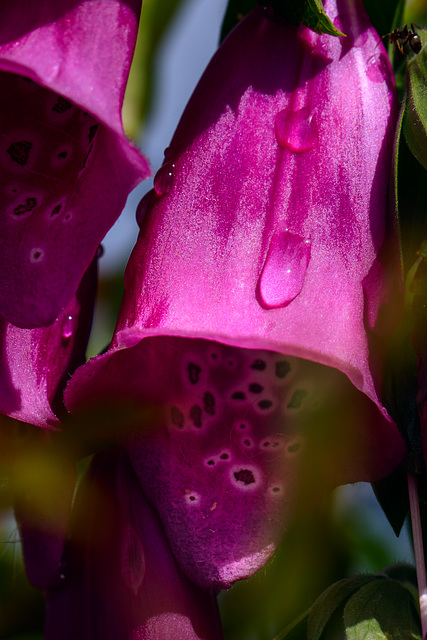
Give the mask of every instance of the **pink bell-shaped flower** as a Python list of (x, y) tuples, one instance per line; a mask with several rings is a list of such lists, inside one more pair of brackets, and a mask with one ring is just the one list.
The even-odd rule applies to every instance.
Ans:
[(46, 429), (59, 429), (60, 419), (65, 413), (63, 402), (63, 390), (74, 369), (84, 362), (91, 325), (96, 291), (97, 267), (96, 258), (87, 271), (78, 289), (54, 323), (47, 327), (28, 329), (16, 327), (0, 317), (0, 414)]
[(69, 450), (56, 439), (65, 413), (63, 402), (63, 390), (73, 370), (84, 361), (91, 326), (96, 289), (97, 264), (95, 259), (85, 274), (79, 287), (64, 310), (51, 326), (31, 329), (18, 328), (0, 317), (0, 414), (0, 457), (9, 470), (14, 491), (15, 516), (18, 521), (28, 577), (32, 585), (43, 588), (58, 579), (74, 489), (76, 472), (73, 450)]
[(118, 640), (164, 640), (168, 639), (193, 640), (221, 640), (222, 634), (218, 611), (214, 595), (197, 587), (180, 570), (169, 547), (158, 516), (144, 495), (124, 452), (116, 450), (96, 455), (86, 476), (79, 489), (64, 559), (62, 582), (48, 590), (45, 640)]
[(163, 407), (163, 416), (156, 429), (144, 434), (139, 427), (125, 444), (141, 484), (158, 509), (175, 556), (190, 577), (204, 587), (225, 587), (257, 570), (270, 557), (286, 527), (287, 515), (297, 492), (300, 465), (312, 466), (311, 487), (380, 478), (393, 470), (403, 458), (406, 449), (399, 432), (381, 404), (381, 355), (378, 335), (388, 331), (387, 317), (395, 313), (394, 297), (399, 297), (399, 262), (389, 265), (386, 259), (394, 246), (393, 219), (387, 206), (396, 102), (391, 70), (382, 45), (359, 1), (328, 0), (324, 9), (347, 38), (335, 38), (278, 21), (258, 7), (229, 35), (213, 58), (187, 106), (150, 193), (143, 199), (138, 212), (141, 232), (125, 273), (125, 294), (111, 349), (77, 370), (65, 393), (67, 407), (72, 411), (116, 397), (119, 402), (137, 399)]
[(71, 299), (101, 240), (120, 214), (129, 192), (150, 173), (147, 161), (124, 136), (121, 115), (124, 92), (136, 39), (141, 0), (48, 0), (28, 3), (24, 0), (5, 0), (0, 7), (0, 267), (2, 282), (0, 293), (0, 314), (17, 326), (31, 328), (52, 324)]

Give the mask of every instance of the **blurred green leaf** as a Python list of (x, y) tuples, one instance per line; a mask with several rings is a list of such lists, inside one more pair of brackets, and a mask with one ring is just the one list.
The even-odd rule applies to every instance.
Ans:
[(420, 53), (412, 58), (408, 63), (407, 74), (407, 89), (402, 129), (410, 149), (422, 166), (427, 169), (427, 48), (424, 47)]
[(413, 597), (408, 589), (396, 581), (385, 578), (378, 578), (361, 587), (349, 600), (344, 609), (344, 618), (347, 640), (421, 640), (420, 620)]
[(142, 7), (139, 32), (135, 51), (125, 95), (123, 114), (124, 128), (128, 136), (135, 140), (140, 133), (141, 126), (148, 116), (154, 94), (155, 82), (155, 59), (159, 44), (184, 0), (144, 0)]
[(373, 25), (381, 37), (383, 37), (388, 34), (401, 24), (403, 17), (403, 12), (405, 4), (405, 0), (365, 0), (364, 5)]

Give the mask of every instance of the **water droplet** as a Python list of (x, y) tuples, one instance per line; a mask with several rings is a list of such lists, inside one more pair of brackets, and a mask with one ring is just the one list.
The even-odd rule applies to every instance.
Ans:
[(154, 190), (149, 190), (143, 197), (139, 203), (137, 207), (136, 214), (136, 220), (139, 227), (141, 228), (143, 221), (152, 201), (152, 198), (155, 194)]
[(143, 580), (145, 572), (145, 558), (143, 546), (139, 537), (133, 527), (128, 526), (122, 543), (121, 556), (121, 573), (123, 580), (128, 587), (136, 596)]
[(30, 262), (33, 263), (40, 263), (44, 258), (44, 250), (40, 248), (36, 247), (31, 250), (30, 255)]
[(259, 281), (259, 295), (261, 305), (269, 309), (287, 306), (301, 292), (311, 255), (311, 242), (298, 235), (289, 232), (286, 230), (273, 236)]
[(315, 117), (307, 106), (297, 110), (286, 109), (281, 111), (276, 115), (275, 122), (275, 130), (277, 142), (283, 147), (297, 153), (307, 151), (312, 149), (318, 144), (318, 132)]
[(157, 195), (161, 196), (167, 194), (170, 190), (173, 184), (175, 164), (169, 161), (167, 162), (159, 169), (154, 178), (154, 189)]
[(385, 81), (388, 77), (388, 65), (385, 56), (381, 54), (381, 55), (374, 56), (368, 61), (366, 69), (367, 78), (376, 83), (380, 83)]
[(74, 329), (74, 319), (72, 315), (66, 315), (63, 320), (62, 323), (61, 333), (63, 338), (65, 339), (69, 339), (73, 335)]

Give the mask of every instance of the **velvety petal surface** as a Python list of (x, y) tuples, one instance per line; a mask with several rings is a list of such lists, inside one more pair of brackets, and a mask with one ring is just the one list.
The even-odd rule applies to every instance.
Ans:
[(0, 293), (0, 313), (15, 325), (31, 328), (51, 324), (68, 303), (105, 234), (119, 216), (129, 192), (150, 173), (147, 161), (125, 137), (121, 119), (122, 103), (138, 27), (141, 0), (44, 0), (32, 3), (25, 0), (7, 1), (0, 5), (0, 244), (0, 270), (2, 274), (2, 287)]
[(124, 453), (117, 450), (96, 455), (78, 493), (68, 547), (64, 559), (63, 584), (48, 591), (47, 616), (45, 634), (46, 640), (70, 639), (95, 640), (220, 640), (222, 635), (216, 602), (213, 595), (196, 587), (180, 571), (169, 547), (158, 517), (143, 493)]
[[(399, 311), (389, 301), (399, 298), (399, 262), (387, 200), (396, 106), (391, 70), (381, 44), (359, 2), (331, 1), (324, 8), (347, 39), (323, 36), (273, 20), (258, 7), (227, 38), (209, 65), (185, 111), (151, 191), (139, 206), (140, 236), (127, 268), (121, 313), (110, 350), (79, 369), (66, 390), (66, 405), (73, 411), (113, 398), (157, 402), (163, 409), (163, 418), (150, 436), (138, 430), (126, 446), (143, 487), (158, 508), (175, 554), (189, 576), (204, 586), (229, 586), (234, 580), (250, 575), (269, 558), (284, 530), (302, 462), (312, 461), (312, 487), (379, 478), (392, 471), (405, 455), (404, 442), (381, 404), (381, 355), (378, 336), (390, 330), (387, 321)], [(276, 367), (283, 360), (283, 377), (277, 376)]]
[(16, 327), (0, 317), (0, 413), (21, 421), (44, 428), (51, 429), (59, 427), (61, 418), (64, 414), (62, 394), (70, 375), (85, 359), (86, 348), (91, 326), (96, 291), (97, 269), (96, 259), (86, 273), (77, 292), (73, 296), (65, 309), (52, 325), (44, 328), (26, 329)]

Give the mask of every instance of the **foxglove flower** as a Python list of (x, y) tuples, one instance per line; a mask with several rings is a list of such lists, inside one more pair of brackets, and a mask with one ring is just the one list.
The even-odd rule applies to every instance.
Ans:
[(203, 587), (225, 587), (257, 570), (271, 555), (286, 526), (287, 515), (298, 486), (298, 468), (303, 460), (312, 467), (312, 494), (319, 485), (380, 478), (392, 470), (404, 456), (404, 443), (381, 403), (381, 356), (373, 347), (388, 328), (386, 320), (395, 310), (391, 304), (400, 280), (387, 279), (392, 221), (387, 209), (392, 140), (396, 117), (396, 100), (390, 67), (381, 43), (359, 2), (328, 0), (324, 9), (347, 38), (322, 35), (275, 20), (260, 8), (254, 9), (226, 39), (206, 70), (183, 115), (151, 191), (138, 210), (141, 233), (125, 273), (125, 295), (110, 351), (77, 370), (66, 391), (66, 404), (71, 411), (112, 397), (153, 402), (163, 407), (163, 419), (154, 431), (144, 435), (139, 430), (125, 443), (142, 486), (159, 511), (173, 551), (188, 575)]
[(65, 413), (62, 396), (65, 385), (75, 368), (83, 362), (90, 331), (96, 290), (97, 267), (95, 259), (87, 271), (78, 289), (56, 321), (48, 327), (30, 329), (18, 328), (0, 317), (0, 413), (13, 419), (7, 422), (0, 415), (0, 450), (5, 440), (16, 444), (4, 461), (9, 467), (14, 494), (15, 515), (19, 525), (28, 578), (35, 587), (44, 588), (58, 579), (74, 489), (76, 472), (73, 451), (63, 451), (55, 439)]
[(144, 495), (124, 453), (118, 449), (96, 455), (78, 493), (66, 551), (62, 584), (48, 590), (47, 613), (45, 640), (71, 639), (92, 640), (163, 640), (177, 638), (181, 640), (220, 640), (222, 635), (217, 607), (213, 594), (203, 591), (192, 584), (179, 568), (169, 547), (158, 516)]
[(21, 0), (5, 0), (0, 6), (0, 165), (1, 169), (0, 192), (0, 270), (2, 277), (0, 296), (0, 314), (17, 326), (31, 328), (52, 324), (71, 299), (101, 240), (120, 214), (130, 190), (149, 174), (148, 162), (125, 137), (121, 119), (123, 96), (135, 44), (141, 0), (47, 0), (31, 3)]

